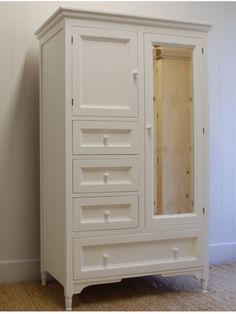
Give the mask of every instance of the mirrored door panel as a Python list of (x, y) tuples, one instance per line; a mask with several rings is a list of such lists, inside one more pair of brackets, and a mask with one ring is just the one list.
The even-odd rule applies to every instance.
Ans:
[(146, 190), (147, 212), (147, 224), (158, 223), (162, 224), (171, 223), (199, 222), (202, 218), (202, 214), (204, 194), (204, 143), (202, 130), (203, 124), (203, 92), (201, 40), (194, 38), (189, 38), (178, 36), (170, 36), (158, 34), (145, 34), (145, 62), (146, 66), (145, 83), (146, 118)]
[(154, 98), (153, 105), (154, 119), (153, 123), (154, 127), (154, 155), (155, 165), (154, 178), (155, 186), (154, 215), (172, 214), (192, 213), (194, 200), (193, 189), (193, 179), (194, 175), (193, 164), (193, 105), (194, 107), (192, 76), (192, 48), (182, 48), (171, 46), (156, 45), (153, 49), (153, 83)]

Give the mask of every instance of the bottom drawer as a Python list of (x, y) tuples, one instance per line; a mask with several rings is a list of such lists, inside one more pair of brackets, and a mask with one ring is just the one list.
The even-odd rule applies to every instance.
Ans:
[(150, 272), (157, 272), (163, 270), (168, 270), (187, 267), (201, 266), (201, 236), (199, 231), (195, 232), (178, 232), (166, 234), (140, 234), (136, 235), (116, 236), (95, 238), (74, 239), (74, 279), (91, 278), (107, 276), (125, 275), (138, 273), (143, 274)]

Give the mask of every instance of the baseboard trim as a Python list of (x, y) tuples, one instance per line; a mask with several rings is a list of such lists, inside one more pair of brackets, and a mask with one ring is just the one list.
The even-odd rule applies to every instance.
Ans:
[(40, 262), (39, 258), (34, 258), (36, 259), (28, 259), (14, 260), (0, 261), (0, 283), (6, 283), (24, 281), (34, 280), (38, 280), (40, 277)]
[(211, 244), (209, 245), (210, 259), (210, 263), (212, 264), (216, 264), (231, 261), (236, 261), (236, 242), (227, 242), (225, 243), (219, 243)]

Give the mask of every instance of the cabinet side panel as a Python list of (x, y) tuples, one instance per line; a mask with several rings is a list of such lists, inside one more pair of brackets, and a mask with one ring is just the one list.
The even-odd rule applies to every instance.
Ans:
[(60, 30), (50, 39), (41, 46), (41, 169), (41, 207), (42, 223), (41, 230), (42, 234), (41, 239), (42, 243), (41, 247), (42, 259), (42, 271), (47, 271), (63, 284), (65, 283), (66, 257), (66, 220), (65, 191), (65, 72), (64, 61), (65, 57), (64, 38), (64, 31)]

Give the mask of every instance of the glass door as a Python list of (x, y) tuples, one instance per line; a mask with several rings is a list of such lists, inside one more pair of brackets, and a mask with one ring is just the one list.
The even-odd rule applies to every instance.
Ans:
[(202, 61), (201, 44), (200, 39), (149, 34), (145, 34), (145, 57), (146, 73), (145, 77), (146, 111), (146, 174), (147, 224), (153, 224), (200, 222), (203, 216), (204, 207), (203, 200), (204, 186), (203, 157), (204, 149), (203, 124), (203, 92), (201, 74)]

